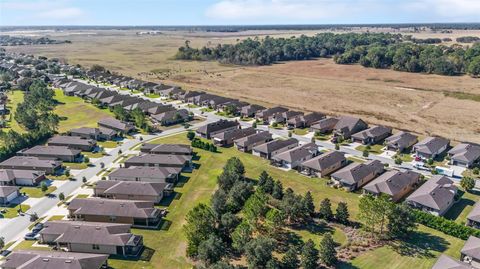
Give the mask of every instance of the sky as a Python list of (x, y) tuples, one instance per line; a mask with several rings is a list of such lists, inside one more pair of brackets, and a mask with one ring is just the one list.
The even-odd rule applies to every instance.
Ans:
[(19, 25), (23, 26), (52, 25), (204, 25), (248, 25), (271, 24), (360, 24), (391, 23), (423, 23), (446, 22), (480, 22), (480, 0), (299, 0), (0, 0), (0, 26)]

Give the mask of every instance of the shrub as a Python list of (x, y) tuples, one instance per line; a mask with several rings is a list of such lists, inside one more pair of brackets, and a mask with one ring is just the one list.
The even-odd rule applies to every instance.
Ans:
[(459, 238), (463, 240), (467, 240), (469, 236), (474, 235), (472, 236), (480, 237), (480, 231), (470, 227), (457, 223), (454, 221), (446, 219), (443, 217), (435, 216), (429, 213), (418, 210), (414, 210), (414, 214), (417, 222), (428, 227), (435, 229), (449, 235)]

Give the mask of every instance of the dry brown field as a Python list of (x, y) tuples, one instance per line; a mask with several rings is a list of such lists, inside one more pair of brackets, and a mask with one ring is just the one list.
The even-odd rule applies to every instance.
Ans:
[[(161, 35), (151, 36), (137, 36), (133, 31), (77, 31), (51, 34), (53, 38), (63, 38), (72, 40), (72, 44), (49, 46), (29, 46), (9, 48), (7, 50), (67, 59), (69, 63), (85, 65), (100, 64), (113, 71), (147, 80), (178, 84), (188, 89), (202, 89), (220, 94), (270, 106), (277, 105), (308, 111), (320, 111), (332, 115), (342, 115), (347, 114), (359, 116), (373, 124), (384, 124), (400, 129), (410, 130), (421, 134), (440, 135), (459, 141), (470, 141), (480, 143), (480, 102), (461, 98), (457, 93), (465, 93), (474, 98), (480, 98), (480, 79), (474, 79), (467, 76), (452, 77), (398, 72), (390, 70), (367, 69), (357, 65), (336, 65), (329, 58), (307, 61), (291, 62), (259, 67), (246, 67), (222, 65), (215, 62), (176, 61), (172, 59), (178, 47), (184, 44), (185, 40), (190, 40), (192, 47), (207, 45), (214, 46), (219, 43), (232, 43), (245, 37), (270, 35), (285, 37), (302, 34), (312, 35), (314, 31), (270, 31), (266, 32), (250, 31), (235, 33), (167, 32)], [(480, 31), (456, 31), (444, 34), (427, 31), (418, 33), (402, 31), (419, 38), (434, 37), (455, 37), (469, 35), (480, 36)], [(356, 29), (352, 31), (364, 31), (367, 29)]]

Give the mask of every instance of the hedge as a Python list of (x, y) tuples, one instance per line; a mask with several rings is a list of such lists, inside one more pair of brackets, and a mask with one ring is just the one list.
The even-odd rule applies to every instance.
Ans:
[(437, 230), (449, 235), (465, 240), (467, 240), (469, 236), (473, 236), (480, 237), (480, 230), (475, 229), (471, 227), (466, 226), (447, 219), (443, 217), (433, 215), (429, 213), (418, 210), (414, 210), (415, 215), (417, 223), (421, 224), (426, 226)]

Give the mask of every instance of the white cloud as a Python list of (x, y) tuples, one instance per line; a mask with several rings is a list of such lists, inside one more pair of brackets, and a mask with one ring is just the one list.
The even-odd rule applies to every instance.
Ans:
[(51, 24), (68, 24), (73, 22), (77, 22), (85, 16), (85, 12), (80, 8), (73, 6), (71, 0), (21, 0), (23, 1), (15, 0), (0, 1), (0, 7), (3, 12), (11, 12), (16, 14), (16, 21), (30, 21), (34, 24), (44, 25)]
[(480, 18), (480, 0), (405, 0), (401, 1), (385, 0), (220, 0), (208, 8), (206, 12), (207, 17), (223, 21), (246, 21), (250, 20), (256, 22), (280, 21), (284, 23), (295, 22), (325, 23), (354, 22), (358, 23), (376, 21), (381, 22), (422, 22), (426, 20), (443, 21), (457, 21), (461, 22), (476, 21)]

